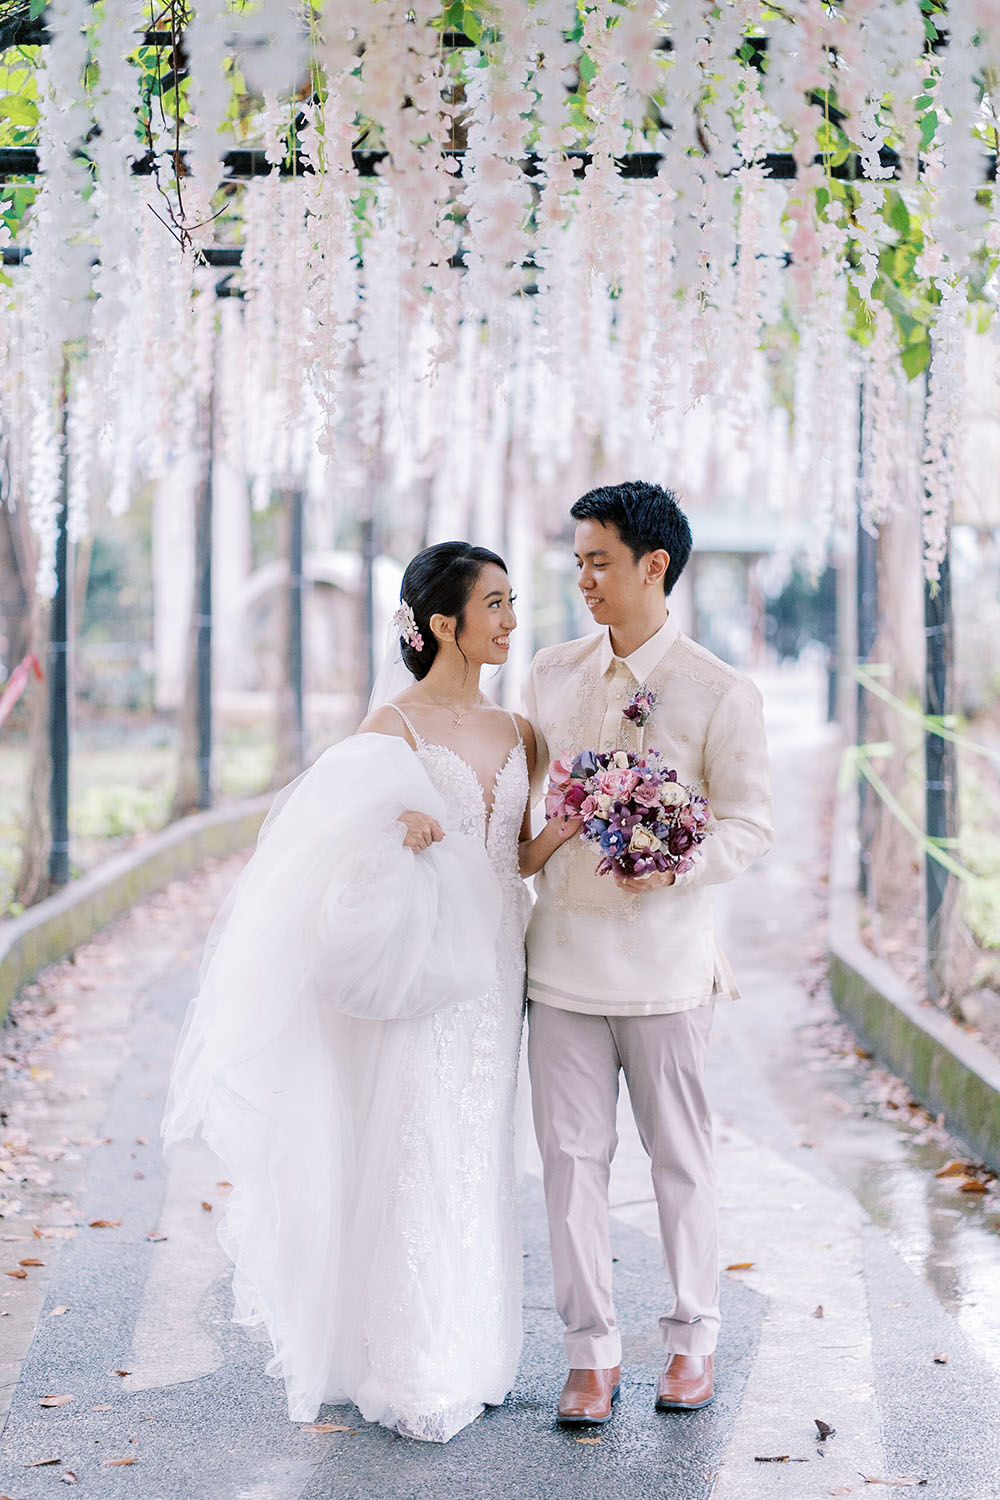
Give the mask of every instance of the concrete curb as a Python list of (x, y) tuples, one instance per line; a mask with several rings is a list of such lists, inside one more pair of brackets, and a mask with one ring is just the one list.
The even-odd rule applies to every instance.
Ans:
[(196, 814), (168, 826), (133, 849), (112, 858), (103, 865), (0, 927), (0, 1025), (5, 1019), (10, 1002), (20, 987), (47, 965), (57, 961), (140, 900), (201, 865), (208, 858), (226, 856), (253, 843), (274, 795), (269, 793), (237, 804)]
[(839, 797), (834, 822), (834, 840), (831, 859), (828, 944), (831, 988), (836, 1007), (865, 1040), (879, 1060), (907, 1082), (915, 1098), (934, 1113), (944, 1113), (947, 1127), (967, 1144), (974, 1155), (1000, 1173), (1000, 1058), (962, 1031), (947, 1016), (913, 992), (888, 965), (866, 949), (859, 936), (856, 854), (850, 843), (858, 824), (856, 789)]

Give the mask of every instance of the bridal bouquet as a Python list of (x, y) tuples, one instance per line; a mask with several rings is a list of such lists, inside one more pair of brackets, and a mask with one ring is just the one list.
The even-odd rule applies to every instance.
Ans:
[(546, 818), (582, 818), (581, 839), (598, 842), (602, 853), (596, 873), (607, 874), (615, 867), (627, 876), (641, 876), (657, 871), (683, 872), (693, 867), (692, 853), (708, 834), (709, 813), (707, 800), (679, 782), (676, 771), (668, 768), (657, 751), (632, 752), (620, 750), (608, 753), (585, 750), (570, 762), (558, 759), (551, 762), (545, 804)]

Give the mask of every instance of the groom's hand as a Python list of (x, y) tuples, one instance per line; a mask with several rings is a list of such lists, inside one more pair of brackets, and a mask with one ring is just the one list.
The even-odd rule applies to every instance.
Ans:
[(675, 873), (671, 871), (655, 871), (646, 876), (634, 877), (624, 875), (616, 865), (613, 869), (614, 880), (620, 889), (639, 894), (671, 886), (675, 883)]

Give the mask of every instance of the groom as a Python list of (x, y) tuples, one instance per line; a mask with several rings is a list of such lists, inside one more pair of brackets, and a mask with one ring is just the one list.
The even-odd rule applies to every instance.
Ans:
[[(529, 1058), (535, 1125), (542, 1157), (556, 1295), (570, 1371), (557, 1408), (562, 1422), (597, 1424), (607, 1421), (620, 1383), (621, 1343), (612, 1297), (608, 1186), (614, 1149), (619, 1073), (624, 1072), (639, 1134), (648, 1153), (673, 1304), (660, 1320), (666, 1359), (655, 1402), (658, 1409), (703, 1407), (713, 1396), (713, 1356), (719, 1323), (716, 1214), (711, 1115), (703, 1079), (715, 998), (738, 994), (713, 928), (713, 887), (737, 875), (771, 845), (769, 773), (760, 694), (750, 680), (679, 632), (666, 601), (692, 550), (690, 528), (672, 493), (650, 483), (632, 482), (594, 489), (572, 505), (579, 587), (599, 631), (537, 653), (525, 688), (525, 710), (537, 737), (539, 767), (582, 750), (657, 749), (680, 779), (707, 795), (715, 825), (686, 873), (656, 872), (645, 878), (597, 877), (595, 845), (573, 838), (562, 844), (536, 879), (536, 901), (528, 933)], [(640, 685), (656, 695), (650, 717), (641, 730), (623, 714)]]

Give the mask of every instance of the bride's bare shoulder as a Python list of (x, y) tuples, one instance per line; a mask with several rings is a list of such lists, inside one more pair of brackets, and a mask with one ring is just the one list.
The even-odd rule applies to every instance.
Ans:
[(369, 713), (358, 727), (356, 733), (376, 733), (396, 736), (411, 743), (411, 736), (401, 715), (389, 704), (383, 704)]

